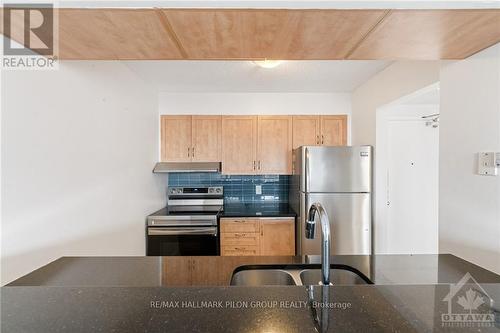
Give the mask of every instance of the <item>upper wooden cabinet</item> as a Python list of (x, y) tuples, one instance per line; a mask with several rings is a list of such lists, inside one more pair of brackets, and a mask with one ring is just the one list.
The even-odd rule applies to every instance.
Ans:
[(292, 121), (291, 116), (228, 116), (222, 118), (222, 172), (225, 174), (291, 174)]
[(243, 175), (250, 174), (292, 174), (292, 150), (303, 145), (326, 145), (331, 146), (347, 144), (347, 115), (339, 115), (311, 116), (307, 115), (290, 116), (286, 115), (274, 116), (178, 116), (162, 115), (161, 120), (161, 160), (171, 162), (189, 162), (193, 161), (208, 162), (222, 162), (222, 173)]
[(304, 145), (316, 145), (320, 144), (320, 116), (293, 116), (293, 149), (297, 148)]
[(321, 116), (321, 145), (332, 146), (342, 146), (347, 144), (347, 116), (343, 115), (338, 115), (334, 116)]
[(292, 127), (292, 118), (289, 116), (258, 116), (258, 138), (257, 161), (257, 172), (261, 174), (291, 174)]
[(192, 131), (192, 116), (161, 116), (161, 161), (180, 162), (191, 161)]
[(222, 172), (225, 174), (254, 174), (257, 168), (256, 161), (257, 131), (257, 116), (224, 116), (222, 119)]
[(201, 161), (207, 162), (220, 161), (221, 133), (221, 116), (169, 116), (165, 115), (161, 117), (161, 161), (178, 162)]
[(192, 161), (217, 162), (221, 160), (221, 116), (193, 116), (192, 121)]
[(301, 116), (293, 116), (293, 149), (297, 148), (304, 145), (315, 145), (336, 146), (347, 145), (347, 115), (305, 116), (299, 115)]

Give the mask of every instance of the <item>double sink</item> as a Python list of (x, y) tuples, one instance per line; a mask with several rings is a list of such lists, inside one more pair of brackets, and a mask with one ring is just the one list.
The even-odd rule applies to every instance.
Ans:
[[(236, 286), (282, 286), (321, 285), (321, 265), (311, 264), (299, 264), (297, 265), (253, 265), (241, 266), (235, 269), (232, 276), (231, 285)], [(361, 272), (351, 266), (332, 264), (330, 268), (331, 285), (349, 285), (372, 284), (374, 283)]]

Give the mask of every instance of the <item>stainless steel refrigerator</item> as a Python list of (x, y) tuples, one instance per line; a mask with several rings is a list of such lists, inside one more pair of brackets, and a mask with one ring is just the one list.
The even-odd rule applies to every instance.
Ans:
[(297, 255), (321, 254), (321, 240), (320, 229), (316, 227), (316, 238), (307, 240), (304, 233), (308, 210), (312, 203), (320, 202), (326, 210), (329, 217), (332, 231), (331, 254), (371, 254), (372, 248), (372, 146), (336, 147), (312, 146), (303, 146), (293, 150), (293, 174), (290, 181), (290, 203), (298, 215), (298, 220), (296, 233)]

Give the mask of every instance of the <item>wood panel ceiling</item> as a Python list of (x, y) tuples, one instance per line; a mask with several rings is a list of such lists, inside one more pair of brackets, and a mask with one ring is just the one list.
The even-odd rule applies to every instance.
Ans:
[(219, 59), (288, 59), (292, 60), (389, 59), (462, 59), (500, 41), (500, 10), (278, 10), (268, 9), (59, 9), (59, 59), (143, 60), (164, 59), (214, 60)]

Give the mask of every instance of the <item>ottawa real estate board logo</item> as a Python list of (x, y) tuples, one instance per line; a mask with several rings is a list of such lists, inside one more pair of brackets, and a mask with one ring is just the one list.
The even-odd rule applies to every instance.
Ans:
[(1, 66), (2, 69), (25, 69), (23, 70), (54, 69), (57, 67), (56, 47), (57, 19), (52, 3), (36, 3), (31, 4), (23, 3), (8, 4), (4, 3), (2, 7), (3, 17), (3, 48)]
[(477, 282), (470, 273), (466, 273), (459, 282), (450, 286), (450, 291), (443, 300), (447, 305), (447, 312), (441, 314), (441, 326), (446, 327), (466, 328), (473, 327), (494, 327), (495, 317), (493, 310), (493, 301), (487, 293)]

